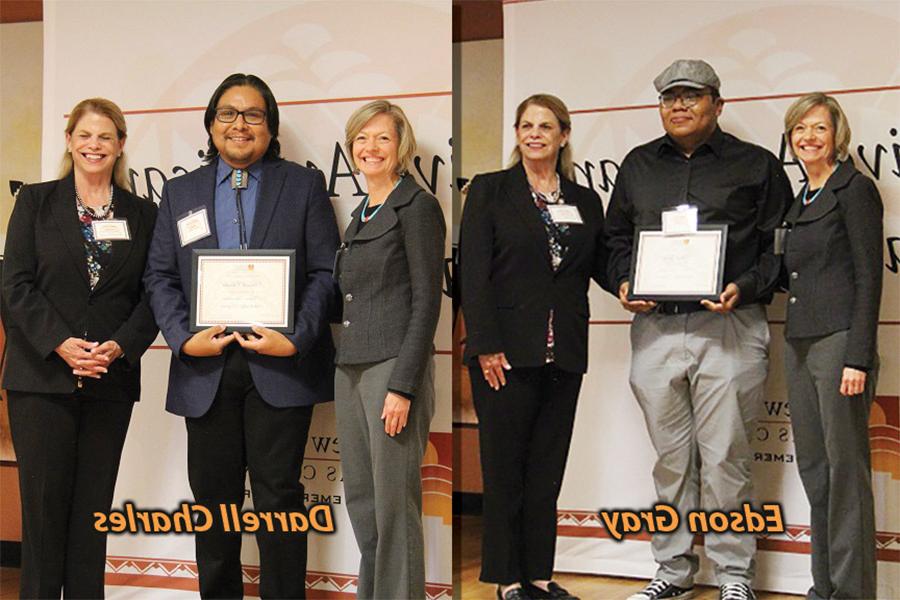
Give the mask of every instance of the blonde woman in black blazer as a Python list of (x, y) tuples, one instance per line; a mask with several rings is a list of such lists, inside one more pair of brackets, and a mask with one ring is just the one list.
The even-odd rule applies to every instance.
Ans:
[(5, 252), (2, 284), (8, 345), (3, 387), (8, 390), (10, 426), (19, 469), (23, 532), (20, 597), (25, 598), (59, 598), (61, 589), (65, 597), (100, 598), (104, 595), (106, 536), (94, 529), (94, 513), (110, 511), (121, 453), (133, 406), (140, 396), (140, 358), (158, 333), (141, 282), (157, 206), (126, 191), (125, 161), (122, 154), (127, 131), (120, 108), (106, 99), (84, 100), (73, 109), (66, 128), (66, 150), (61, 179), (21, 188), (10, 220)]
[(817, 92), (798, 99), (785, 114), (785, 132), (792, 154), (802, 162), (808, 179), (784, 219), (789, 230), (783, 257), (789, 294), (785, 327), (787, 382), (799, 472), (811, 506), (813, 586), (807, 598), (875, 598), (876, 586), (875, 528), (871, 482), (868, 420), (878, 375), (877, 332), (882, 283), (883, 204), (874, 183), (857, 170), (848, 156), (851, 129), (836, 99)]
[(524, 100), (518, 107), (515, 124), (517, 140), (513, 166), (504, 171), (476, 176), (471, 183), (463, 213), (460, 237), (461, 301), (467, 329), (464, 358), (470, 367), (473, 398), (479, 421), (481, 460), (484, 480), (482, 581), (498, 584), (497, 597), (506, 600), (529, 598), (575, 598), (552, 580), (556, 533), (556, 508), (572, 432), (577, 398), (587, 363), (588, 315), (588, 288), (591, 277), (607, 288), (602, 202), (596, 193), (574, 183), (569, 137), (571, 120), (562, 100), (541, 93)]
[(436, 199), (418, 185), (408, 171), (416, 146), (412, 128), (401, 108), (386, 101), (374, 101), (360, 108), (349, 119), (346, 128), (346, 149), (365, 179), (368, 194), (354, 212), (337, 256), (336, 272), (343, 302), (342, 322), (338, 328), (335, 385), (335, 401), (347, 508), (361, 555), (357, 593), (359, 599), (425, 599), (424, 543), (421, 516), (421, 468), (435, 402), (433, 344), (441, 302), (445, 230), (444, 216)]

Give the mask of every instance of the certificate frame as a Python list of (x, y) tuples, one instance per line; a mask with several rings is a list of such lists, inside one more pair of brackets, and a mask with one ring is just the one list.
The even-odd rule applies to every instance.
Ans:
[[(294, 332), (295, 274), (296, 250), (258, 249), (193, 249), (192, 254), (192, 268), (190, 298), (190, 331), (195, 332), (217, 325), (226, 325), (226, 332), (252, 332), (251, 325), (261, 325), (282, 333)], [(231, 294), (223, 285), (225, 276), (237, 269), (237, 275), (258, 270), (256, 266), (263, 267), (258, 272), (258, 277), (247, 276), (243, 279), (254, 287), (260, 287), (258, 292), (242, 294)], [(230, 296), (232, 304), (238, 300), (238, 295), (251, 303), (265, 301), (266, 314), (263, 318), (253, 319), (248, 316), (249, 308), (235, 309), (233, 315), (227, 306), (219, 306), (213, 301), (221, 301), (227, 305)]]
[[(691, 233), (665, 234), (659, 227), (639, 226), (635, 228), (629, 283), (628, 300), (675, 301), (699, 301), (705, 299), (717, 302), (723, 289), (724, 270), (728, 224), (705, 224), (698, 226), (697, 231)], [(696, 261), (696, 267), (700, 272), (693, 281), (682, 277), (683, 285), (676, 285), (671, 262), (676, 256)], [(663, 249), (674, 250), (666, 255), (667, 260), (655, 260)], [(696, 250), (687, 249), (693, 241)], [(663, 269), (670, 269), (669, 275), (663, 275)]]

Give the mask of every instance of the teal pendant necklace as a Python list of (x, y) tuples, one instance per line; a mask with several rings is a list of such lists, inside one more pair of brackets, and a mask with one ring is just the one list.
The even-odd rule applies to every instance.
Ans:
[[(379, 205), (377, 207), (371, 215), (366, 216), (366, 212), (369, 206), (369, 195), (367, 194), (365, 198), (362, 210), (360, 214), (360, 220), (364, 223), (366, 223), (374, 218), (381, 208), (386, 204), (387, 198)], [(396, 189), (402, 179), (401, 177), (393, 186), (392, 191)]]

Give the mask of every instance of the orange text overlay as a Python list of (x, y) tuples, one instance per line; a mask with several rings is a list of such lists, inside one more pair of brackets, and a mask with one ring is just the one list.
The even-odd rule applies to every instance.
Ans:
[[(750, 503), (743, 503), (739, 510), (723, 511), (716, 510), (710, 511), (697, 510), (688, 512), (684, 519), (687, 528), (691, 533), (728, 532), (755, 534), (760, 533), (783, 533), (785, 529), (780, 504), (763, 504), (759, 510), (753, 508)], [(626, 510), (599, 510), (598, 514), (602, 520), (606, 529), (614, 540), (621, 541), (627, 536), (645, 531), (649, 533), (671, 533), (680, 527), (682, 519), (677, 510), (672, 506), (660, 503), (655, 505), (649, 510), (640, 511)]]
[(130, 502), (124, 502), (122, 510), (113, 510), (108, 513), (94, 512), (94, 527), (98, 532), (121, 533), (142, 533), (153, 534), (206, 532), (216, 527), (225, 532), (245, 533), (266, 532), (293, 533), (312, 531), (322, 533), (331, 533), (335, 532), (331, 506), (326, 504), (313, 505), (306, 511), (243, 511), (235, 504), (221, 504), (211, 507), (186, 502), (182, 502), (177, 510), (169, 512), (157, 509), (140, 509)]

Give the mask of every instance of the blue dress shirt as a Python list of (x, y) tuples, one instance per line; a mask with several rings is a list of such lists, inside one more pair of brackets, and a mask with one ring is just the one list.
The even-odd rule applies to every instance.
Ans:
[[(215, 196), (215, 222), (219, 249), (238, 249), (240, 245), (240, 232), (236, 199), (236, 192), (231, 186), (231, 174), (233, 169), (219, 157), (217, 165)], [(247, 178), (248, 187), (241, 190), (241, 196), (247, 244), (250, 242), (257, 203), (257, 196), (261, 181), (262, 169), (261, 161), (258, 161), (243, 171), (250, 174)]]

